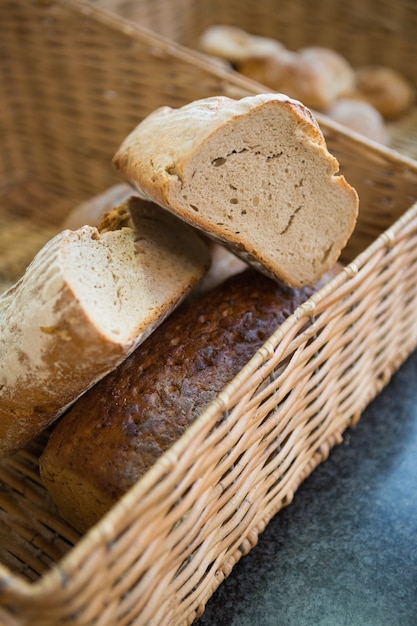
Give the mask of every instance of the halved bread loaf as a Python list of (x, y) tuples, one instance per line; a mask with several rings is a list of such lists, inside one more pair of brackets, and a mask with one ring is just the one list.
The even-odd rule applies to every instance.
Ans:
[(236, 100), (219, 96), (193, 102), (179, 109), (162, 107), (143, 120), (122, 143), (114, 158), (114, 165), (121, 175), (136, 188), (141, 195), (159, 204), (226, 245), (234, 252), (269, 276), (296, 287), (314, 283), (334, 265), (354, 228), (358, 210), (358, 195), (339, 172), (339, 164), (327, 149), (323, 135), (311, 112), (299, 102), (280, 94), (260, 94)]
[(34, 259), (22, 279), (0, 297), (0, 334), (2, 346), (0, 361), (0, 454), (7, 454), (21, 447), (55, 420), (65, 409), (98, 380), (112, 370), (136, 348), (186, 295), (208, 268), (210, 260), (207, 248), (198, 233), (156, 205), (133, 198), (105, 218), (101, 230), (86, 226), (75, 231), (65, 230), (49, 241)]

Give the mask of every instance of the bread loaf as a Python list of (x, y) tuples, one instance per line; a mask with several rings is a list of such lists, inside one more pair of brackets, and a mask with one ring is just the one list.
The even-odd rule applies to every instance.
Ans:
[(213, 97), (191, 103), (179, 109), (162, 107), (143, 120), (122, 143), (114, 158), (115, 167), (138, 191), (140, 195), (159, 204), (220, 242), (264, 273), (293, 287), (299, 287), (314, 283), (334, 265), (354, 228), (358, 210), (358, 197), (356, 192), (338, 172), (339, 165), (336, 159), (328, 152), (322, 132), (309, 110), (300, 103), (281, 94), (260, 94), (235, 100), (225, 97)]
[(63, 231), (47, 243), (34, 259), (21, 280), (0, 297), (0, 332), (2, 347), (0, 359), (0, 455), (8, 454), (21, 447), (55, 420), (69, 404), (120, 363), (163, 319), (185, 296), (207, 269), (209, 262), (207, 247), (195, 231), (159, 207), (132, 199), (105, 221), (101, 232), (95, 227), (86, 226), (75, 231)]
[(126, 492), (184, 432), (193, 421), (250, 359), (255, 352), (290, 314), (313, 293), (314, 288), (293, 289), (282, 286), (251, 268), (234, 276), (196, 301), (184, 303), (120, 366), (80, 398), (55, 427), (40, 460), (40, 470), (43, 481), (63, 516), (81, 531), (86, 530), (104, 514), (120, 496)]
[(292, 97), (300, 100), (307, 106), (317, 110), (321, 110), (333, 104), (336, 100), (352, 90), (355, 84), (355, 72), (347, 60), (335, 50), (319, 46), (308, 46), (297, 51), (288, 67), (280, 85), (280, 90)]
[[(69, 228), (77, 229), (84, 225), (98, 225), (103, 218), (103, 214), (112, 210), (119, 203), (136, 194), (133, 188), (129, 184), (123, 183), (111, 187), (90, 199), (83, 202), (75, 207), (65, 218), (63, 225)], [(211, 259), (210, 266), (208, 270), (194, 288), (192, 294), (194, 296), (210, 289), (219, 284), (228, 277), (246, 268), (247, 264), (230, 252), (223, 246), (205, 238), (210, 254)], [(137, 198), (136, 203), (145, 202)]]
[(263, 58), (278, 54), (286, 51), (285, 47), (279, 42), (274, 39), (256, 35), (249, 33), (238, 27), (230, 25), (211, 25), (202, 34), (199, 40), (198, 45), (199, 49), (207, 54), (219, 57), (233, 64), (238, 64), (254, 57)]

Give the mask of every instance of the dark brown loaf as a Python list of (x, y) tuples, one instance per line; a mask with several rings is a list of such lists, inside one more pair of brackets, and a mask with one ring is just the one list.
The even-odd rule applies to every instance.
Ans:
[(56, 427), (42, 456), (40, 465), (42, 478), (63, 516), (82, 532), (90, 526), (155, 463), (156, 459), (171, 446), (218, 393), (240, 370), (283, 321), (314, 292), (314, 288), (291, 289), (280, 285), (254, 270), (246, 270), (230, 279), (197, 301), (185, 303), (114, 372), (101, 381), (75, 404)]

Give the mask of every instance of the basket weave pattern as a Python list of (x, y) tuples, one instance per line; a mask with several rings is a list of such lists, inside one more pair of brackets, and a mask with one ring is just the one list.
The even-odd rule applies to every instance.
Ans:
[[(417, 163), (405, 156), (362, 142), (318, 116), (330, 149), (341, 163), (341, 170), (360, 195), (360, 215), (355, 233), (344, 253), (345, 269), (290, 316), (185, 434), (88, 534), (80, 536), (59, 517), (39, 479), (38, 460), (47, 432), (26, 449), (0, 463), (0, 622), (12, 626), (169, 625), (191, 624), (237, 561), (253, 548), (270, 518), (291, 501), (299, 485), (326, 456), (417, 345)], [(20, 0), (0, 4), (1, 79), (6, 89), (0, 91), (2, 145), (0, 151), (1, 226), (0, 275), (5, 284), (14, 281), (31, 255), (59, 226), (71, 206), (117, 182), (110, 161), (122, 139), (140, 119), (162, 104), (177, 106), (206, 95), (257, 93), (259, 86), (222, 70), (204, 57), (99, 8), (69, 0), (42, 2)], [(171, 29), (207, 24), (210, 2), (182, 2), (182, 22), (173, 13), (165, 13), (166, 35), (173, 36)], [(163, 21), (162, 2), (139, 2), (148, 19)], [(293, 24), (296, 8), (286, 2), (281, 23)], [(234, 5), (246, 13), (246, 3), (230, 3), (230, 21)], [(276, 3), (262, 2), (263, 10)]]

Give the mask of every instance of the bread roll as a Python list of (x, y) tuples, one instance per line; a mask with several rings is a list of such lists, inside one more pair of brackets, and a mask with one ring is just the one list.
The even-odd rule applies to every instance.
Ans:
[(247, 77), (260, 83), (278, 92), (284, 91), (283, 86), (287, 85), (289, 81), (289, 76), (296, 58), (296, 54), (283, 48), (266, 54), (256, 53), (235, 64), (236, 70)]
[(317, 46), (312, 46), (298, 50), (289, 66), (280, 86), (280, 90), (292, 97), (300, 100), (307, 106), (320, 111), (330, 106), (338, 99), (347, 93), (351, 92), (355, 84), (355, 72), (347, 60), (333, 49)]
[(334, 103), (330, 108), (325, 111), (325, 114), (337, 122), (352, 130), (361, 134), (366, 137), (383, 145), (388, 145), (390, 140), (388, 131), (383, 117), (372, 105), (367, 102), (350, 98), (342, 98)]
[(220, 57), (231, 62), (238, 71), (250, 78), (300, 101), (305, 105), (314, 109), (321, 110), (330, 106), (340, 97), (352, 91), (355, 85), (355, 71), (345, 57), (333, 49), (321, 46), (308, 46), (296, 51), (290, 51), (278, 40), (252, 34), (237, 27), (225, 25), (214, 25), (205, 30), (199, 40), (199, 47), (203, 52)]
[(294, 54), (287, 50), (285, 46), (275, 39), (253, 35), (235, 26), (221, 25), (213, 25), (204, 31), (199, 41), (199, 48), (205, 53), (228, 62), (239, 72), (250, 78), (279, 91), (279, 87), (282, 76)]
[(276, 54), (284, 50), (284, 46), (279, 42), (274, 39), (251, 34), (240, 28), (235, 26), (225, 25), (212, 25), (203, 32), (199, 40), (198, 46), (201, 51), (207, 54), (219, 57), (233, 64), (237, 64), (254, 57), (264, 57)]
[(87, 389), (113, 369), (137, 347), (190, 290), (207, 269), (209, 262), (207, 247), (196, 232), (159, 207), (133, 199), (104, 224), (102, 233), (95, 227), (86, 226), (76, 231), (63, 231), (47, 243), (36, 256), (19, 282), (0, 297), (0, 332), (2, 347), (0, 359), (0, 455), (8, 454), (21, 447), (50, 424)]
[(225, 245), (236, 254), (269, 276), (296, 287), (314, 283), (335, 263), (355, 226), (358, 209), (358, 194), (338, 172), (339, 165), (336, 159), (328, 152), (322, 132), (309, 110), (300, 103), (280, 94), (260, 94), (235, 100), (225, 97), (213, 97), (193, 102), (179, 109), (162, 107), (143, 120), (122, 143), (114, 158), (114, 165), (123, 177), (134, 186), (141, 196), (156, 202)]
[(359, 68), (356, 73), (356, 89), (370, 104), (376, 108), (385, 119), (392, 120), (404, 115), (413, 105), (415, 101), (415, 89), (405, 77), (394, 69), (383, 66), (378, 66), (372, 65)]
[(41, 477), (63, 517), (81, 531), (85, 531), (101, 517), (155, 462), (184, 432), (193, 421), (239, 371), (285, 319), (314, 292), (313, 288), (294, 289), (283, 287), (251, 268), (231, 278), (195, 302), (182, 304), (125, 362), (80, 398), (55, 427), (40, 460)]
[(121, 183), (116, 185), (111, 186), (95, 196), (86, 200), (75, 207), (69, 212), (62, 224), (62, 230), (68, 229), (75, 230), (85, 225), (97, 226), (104, 213), (113, 209), (132, 196), (136, 195), (134, 190), (128, 183)]

